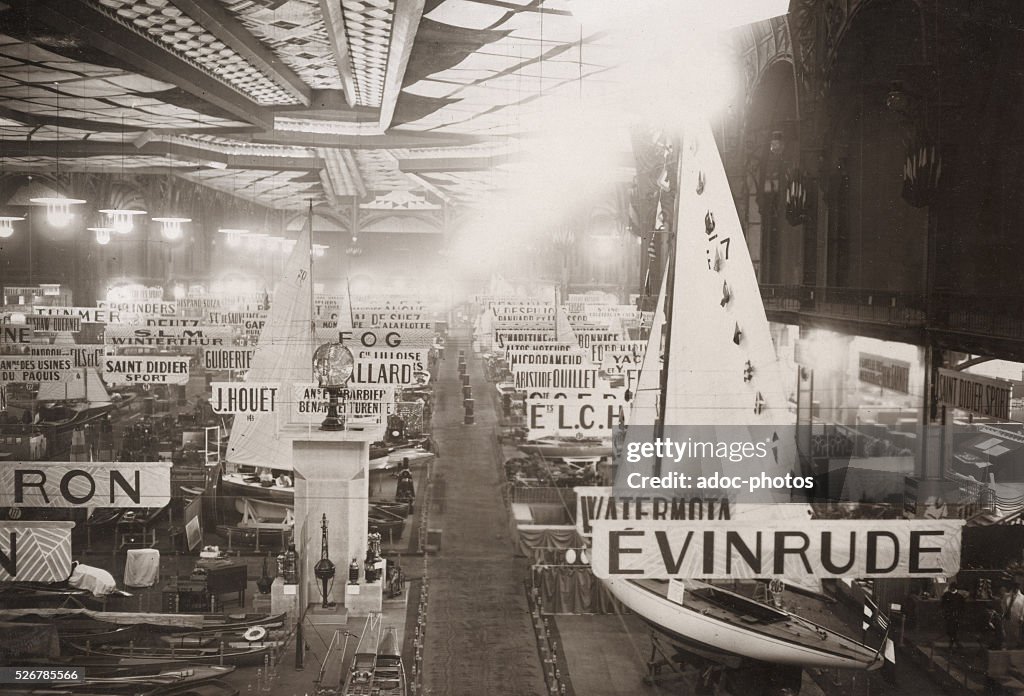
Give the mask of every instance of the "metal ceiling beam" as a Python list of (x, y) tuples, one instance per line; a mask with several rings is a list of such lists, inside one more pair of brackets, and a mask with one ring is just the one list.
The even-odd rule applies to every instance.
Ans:
[(451, 172), (488, 170), (496, 166), (510, 162), (513, 158), (505, 155), (482, 157), (437, 157), (402, 159), (397, 160), (399, 168), (402, 172), (411, 173)]
[[(59, 157), (63, 159), (75, 159), (104, 156), (113, 157), (127, 157), (140, 156), (169, 157), (178, 160), (221, 163), (228, 169), (259, 169), (283, 171), (310, 171), (322, 169), (325, 162), (319, 157), (311, 157), (244, 155), (227, 154), (195, 146), (177, 143), (170, 146), (166, 141), (152, 141), (138, 147), (130, 143), (124, 147), (121, 143), (81, 140), (77, 141), (4, 141), (2, 146), (5, 157)], [(8, 169), (15, 163), (8, 162)]]
[(426, 0), (396, 0), (391, 32), (391, 38), (381, 105), (379, 123), (382, 130), (390, 128), (420, 21)]
[(268, 111), (229, 86), (117, 22), (83, 0), (19, 0), (18, 4), (33, 17), (56, 29), (66, 32), (93, 47), (135, 68), (141, 73), (173, 84), (243, 121), (266, 128), (272, 127), (272, 116)]
[(288, 66), (251, 34), (245, 26), (219, 3), (215, 2), (191, 0), (172, 0), (173, 4), (197, 21), (208, 31), (236, 52), (306, 106), (311, 102), (311, 88)]
[(355, 149), (380, 149), (423, 148), (463, 146), (489, 142), (507, 142), (507, 138), (453, 134), (426, 134), (413, 131), (394, 131), (381, 135), (345, 135), (306, 133), (297, 131), (283, 131), (279, 130), (238, 137), (239, 141), (243, 139), (258, 143), (312, 147)]
[(350, 105), (355, 103), (355, 84), (352, 72), (342, 6), (338, 0), (320, 0), (319, 4), (324, 22), (327, 28), (328, 36), (333, 50), (338, 71), (343, 87), (345, 99)]

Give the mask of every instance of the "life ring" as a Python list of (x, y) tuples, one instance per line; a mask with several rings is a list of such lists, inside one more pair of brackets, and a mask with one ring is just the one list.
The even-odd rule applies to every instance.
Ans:
[(577, 551), (571, 548), (566, 550), (565, 557), (566, 563), (571, 565), (576, 563), (578, 559)]
[(251, 642), (261, 641), (267, 636), (267, 629), (261, 626), (253, 626), (246, 630), (243, 636), (246, 641)]

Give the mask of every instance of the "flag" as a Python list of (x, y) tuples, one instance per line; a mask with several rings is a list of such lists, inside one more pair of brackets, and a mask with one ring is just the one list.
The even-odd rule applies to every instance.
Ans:
[(649, 260), (654, 261), (657, 257), (657, 251), (655, 237), (652, 233), (649, 243), (647, 251)]
[(876, 625), (880, 630), (884, 631), (888, 630), (889, 622), (871, 598), (865, 595), (865, 602), (863, 610), (864, 616), (862, 626), (865, 633), (870, 629), (871, 625)]

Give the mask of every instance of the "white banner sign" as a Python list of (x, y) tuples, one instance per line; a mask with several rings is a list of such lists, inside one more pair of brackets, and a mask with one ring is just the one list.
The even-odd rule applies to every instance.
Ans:
[(413, 385), (416, 381), (416, 373), (421, 370), (416, 362), (405, 360), (384, 360), (365, 359), (356, 361), (350, 383), (358, 385), (381, 385), (404, 386)]
[(72, 554), (71, 531), (76, 523), (68, 521), (42, 521), (20, 522), (5, 520), (0, 523), (0, 582), (18, 581), (23, 582), (64, 583), (72, 572)]
[(71, 359), (73, 368), (94, 367), (99, 368), (107, 349), (103, 344), (77, 344), (75, 345), (32, 345), (28, 347), (29, 355), (33, 356)]
[(143, 463), (139, 462), (61, 462), (19, 461), (5, 463), (0, 472), (0, 507), (66, 508), (75, 507), (142, 508), (159, 508), (168, 504), (170, 497), (170, 462)]
[(75, 369), (72, 359), (68, 357), (51, 358), (47, 357), (10, 357), (0, 356), (0, 382), (15, 382), (30, 383), (59, 382), (68, 383), (81, 380), (85, 377), (81, 369)]
[(110, 323), (120, 321), (121, 313), (116, 310), (93, 307), (60, 307), (34, 306), (32, 313), (37, 315), (59, 317), (78, 317), (82, 323)]
[(62, 332), (67, 332), (76, 333), (81, 331), (81, 326), (82, 320), (78, 317), (62, 316), (45, 316), (33, 314), (25, 315), (26, 324), (37, 334), (54, 334)]
[(4, 324), (0, 326), (0, 344), (29, 344), (32, 342), (33, 334), (32, 328), (26, 325), (14, 324)]
[(107, 325), (105, 332), (105, 343), (117, 346), (187, 347), (223, 346), (230, 345), (234, 335), (233, 329), (227, 326), (165, 327), (134, 327), (130, 325), (115, 325)]
[(613, 393), (608, 393), (607, 398), (593, 397), (585, 400), (547, 399), (527, 400), (527, 423), (531, 439), (547, 436), (602, 437), (608, 436), (619, 423), (625, 421), (625, 401), (619, 398)]
[(205, 370), (249, 370), (255, 349), (248, 347), (225, 347), (223, 348), (206, 348), (203, 352), (203, 364)]
[(657, 495), (629, 495), (616, 497), (612, 486), (581, 486), (574, 489), (577, 496), (576, 528), (581, 536), (590, 537), (593, 522), (597, 520), (689, 520), (694, 521), (729, 520), (731, 509), (728, 497), (716, 497)]
[(593, 520), (593, 572), (602, 579), (753, 579), (769, 577), (861, 578), (872, 577), (916, 577), (955, 576), (960, 568), (962, 520), (885, 520), (811, 520), (796, 522), (709, 522)]
[(212, 382), (211, 406), (216, 414), (244, 414), (273, 413), (278, 409), (279, 383), (223, 382)]
[(129, 315), (146, 315), (173, 316), (177, 314), (177, 303), (172, 301), (113, 302), (107, 301), (101, 301), (97, 303), (98, 308), (105, 310), (112, 310)]
[(543, 367), (525, 366), (514, 373), (514, 385), (517, 390), (546, 389), (598, 389), (604, 382), (600, 380), (597, 368), (562, 366), (551, 366)]
[(188, 384), (190, 359), (186, 357), (154, 357), (112, 356), (104, 359), (104, 380), (108, 385), (137, 384)]

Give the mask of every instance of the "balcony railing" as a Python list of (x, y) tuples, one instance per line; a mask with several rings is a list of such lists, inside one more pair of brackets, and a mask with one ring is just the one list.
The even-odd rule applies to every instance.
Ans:
[(904, 327), (916, 327), (924, 325), (926, 314), (924, 296), (919, 294), (870, 289), (846, 288), (824, 288), (801, 286), (762, 285), (761, 290), (765, 309), (769, 311), (791, 311), (837, 318), (889, 324)]
[(766, 311), (789, 312), (839, 319), (876, 323), (905, 328), (919, 328), (960, 333), (971, 336), (1024, 341), (1024, 299), (1004, 296), (993, 297), (945, 292), (934, 292), (929, 299), (924, 294), (872, 289), (768, 285), (761, 285), (761, 293)]

